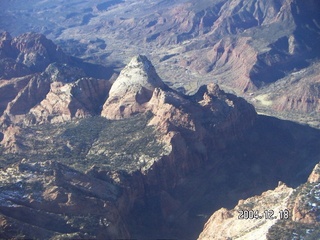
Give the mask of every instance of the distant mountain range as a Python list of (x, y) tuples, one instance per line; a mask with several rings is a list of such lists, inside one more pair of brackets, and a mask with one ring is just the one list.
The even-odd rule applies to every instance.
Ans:
[(259, 112), (305, 123), (315, 126), (319, 126), (319, 91), (318, 70), (320, 51), (318, 42), (320, 41), (320, 3), (315, 0), (300, 1), (296, 0), (266, 1), (241, 0), (231, 1), (223, 0), (209, 1), (205, 0), (197, 1), (178, 0), (174, 1), (159, 0), (155, 1), (95, 1), (86, 2), (75, 0), (57, 4), (47, 1), (31, 0), (28, 5), (21, 5), (19, 0), (2, 3), (0, 29), (11, 32), (14, 36), (30, 31), (41, 32), (58, 44), (71, 55), (107, 66), (115, 66), (120, 70), (134, 55), (141, 54), (147, 55), (155, 65), (160, 76), (172, 87), (188, 93), (195, 93), (200, 86), (213, 81), (229, 92), (234, 92), (244, 97), (258, 108)]

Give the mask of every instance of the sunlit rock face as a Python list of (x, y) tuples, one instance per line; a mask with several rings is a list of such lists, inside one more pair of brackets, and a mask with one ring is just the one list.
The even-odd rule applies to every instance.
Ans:
[(243, 239), (280, 239), (303, 238), (318, 239), (320, 236), (319, 217), (319, 209), (320, 199), (319, 190), (320, 186), (319, 175), (319, 164), (317, 164), (310, 175), (307, 182), (294, 189), (286, 186), (284, 183), (280, 182), (277, 188), (265, 192), (258, 196), (255, 196), (244, 200), (240, 200), (234, 208), (229, 210), (224, 208), (218, 210), (212, 215), (205, 225), (203, 230), (197, 239), (226, 239), (230, 238)]
[(65, 55), (61, 49), (50, 40), (43, 35), (34, 33), (28, 33), (12, 38), (9, 33), (5, 32), (0, 35), (0, 66), (0, 91), (1, 95), (0, 108), (0, 124), (7, 127), (11, 124), (17, 124), (28, 125), (45, 123), (62, 122), (77, 118), (95, 115), (101, 113), (101, 107), (107, 97), (111, 84), (105, 79), (96, 79), (88, 76), (85, 68), (81, 61), (77, 60)]
[(150, 99), (155, 88), (166, 88), (166, 86), (157, 74), (151, 62), (144, 56), (138, 55), (132, 59), (128, 65), (124, 68), (110, 89), (109, 96), (103, 107), (102, 114), (105, 117), (109, 119), (118, 119), (146, 111), (146, 104)]

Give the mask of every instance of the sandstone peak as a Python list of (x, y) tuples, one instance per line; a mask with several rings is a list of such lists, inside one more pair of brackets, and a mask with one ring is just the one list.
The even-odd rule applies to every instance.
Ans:
[(109, 92), (109, 96), (103, 107), (101, 115), (110, 119), (118, 119), (131, 116), (132, 115), (146, 111), (146, 104), (151, 99), (153, 92), (156, 88), (164, 89), (168, 89), (168, 88), (157, 74), (155, 68), (145, 55), (138, 55), (133, 57), (129, 63), (120, 73), (118, 77), (113, 84)]
[(139, 92), (143, 88), (152, 91), (157, 87), (163, 88), (165, 85), (160, 78), (156, 72), (154, 67), (147, 57), (143, 55), (138, 55), (133, 57), (129, 63), (121, 72), (119, 76), (113, 85), (110, 91), (109, 96), (111, 97), (115, 95), (119, 96), (124, 94), (128, 92)]

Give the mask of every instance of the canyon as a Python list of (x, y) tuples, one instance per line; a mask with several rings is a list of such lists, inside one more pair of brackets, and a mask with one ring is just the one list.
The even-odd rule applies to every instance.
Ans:
[[(318, 207), (319, 163), (320, 150), (319, 111), (319, 4), (316, 0), (298, 1), (294, 0), (266, 1), (241, 0), (231, 1), (148, 0), (68, 1), (31, 0), (28, 5), (13, 0), (1, 4), (0, 13), (0, 108), (0, 232), (1, 238), (82, 239), (198, 239), (287, 239), (296, 238), (319, 239)], [(263, 214), (253, 219), (239, 219), (239, 211)], [(266, 219), (265, 210), (271, 210), (278, 219)]]
[[(251, 196), (274, 187), (280, 180), (294, 186), (301, 184), (318, 161), (319, 131), (310, 127), (257, 114), (253, 106), (240, 97), (225, 92), (215, 83), (204, 85), (193, 95), (186, 95), (171, 88), (161, 80), (155, 68), (146, 56), (136, 55), (119, 74), (108, 73), (108, 78), (96, 78), (85, 71), (86, 63), (68, 56), (43, 35), (31, 33), (17, 37), (22, 42), (31, 42), (18, 48), (14, 45), (18, 40), (3, 32), (4, 50), (8, 45), (17, 50), (15, 55), (4, 55), (4, 61), (15, 61), (16, 55), (29, 60), (23, 64), (22, 71), (11, 72), (15, 77), (8, 78), (4, 71), (1, 81), (1, 167), (1, 236), (8, 238), (14, 237), (69, 238), (196, 238), (211, 213), (221, 207), (231, 207), (239, 199)], [(58, 56), (43, 66), (37, 66), (37, 59), (44, 58), (50, 46)], [(27, 220), (29, 215), (34, 217), (32, 222)]]
[(202, 0), (197, 2), (182, 0), (169, 1), (163, 0), (152, 1), (146, 0), (137, 2), (132, 0), (120, 1), (96, 1), (86, 2), (75, 0), (65, 3), (61, 1), (54, 3), (48, 1), (32, 0), (29, 5), (21, 5), (18, 0), (3, 3), (0, 12), (1, 19), (0, 30), (9, 32), (15, 36), (31, 31), (42, 33), (51, 39), (69, 54), (90, 62), (108, 67), (113, 66), (118, 72), (126, 65), (134, 55), (144, 54), (153, 62), (161, 78), (171, 87), (188, 94), (194, 94), (201, 85), (214, 82), (227, 91), (243, 97), (257, 108), (261, 113), (295, 121), (317, 127), (319, 116), (318, 105), (319, 91), (318, 70), (320, 49), (318, 45), (320, 34), (319, 3), (315, 0), (300, 1), (294, 0), (268, 1), (239, 0), (235, 1), (219, 0), (212, 1)]

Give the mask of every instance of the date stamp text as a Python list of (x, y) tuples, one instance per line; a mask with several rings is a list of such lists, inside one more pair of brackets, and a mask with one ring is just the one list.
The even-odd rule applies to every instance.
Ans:
[(239, 215), (238, 214), (238, 219), (245, 219), (243, 220), (250, 219), (258, 219), (273, 220), (278, 219), (283, 220), (287, 220), (290, 218), (290, 214), (289, 210), (285, 209), (284, 210), (280, 210), (277, 212), (276, 212), (273, 210), (265, 210), (262, 212), (257, 211), (259, 210), (242, 210), (238, 211)]

